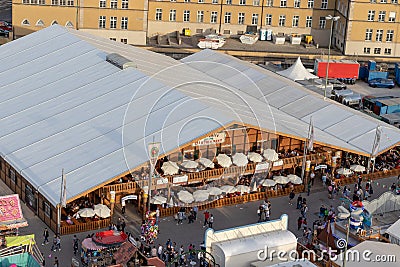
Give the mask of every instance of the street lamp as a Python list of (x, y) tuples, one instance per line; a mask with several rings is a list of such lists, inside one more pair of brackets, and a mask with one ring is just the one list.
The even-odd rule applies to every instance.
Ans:
[(330, 59), (331, 42), (333, 29), (333, 24), (334, 22), (339, 20), (341, 18), (338, 16), (333, 17), (332, 15), (329, 15), (325, 17), (327, 21), (328, 20), (332, 20), (330, 30), (329, 42), (328, 49), (328, 59), (326, 69), (325, 85), (324, 96), (324, 101), (326, 98), (327, 89), (328, 81), (328, 75)]

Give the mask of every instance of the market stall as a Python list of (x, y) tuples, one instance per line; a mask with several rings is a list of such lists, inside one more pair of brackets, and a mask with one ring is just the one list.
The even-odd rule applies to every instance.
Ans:
[(18, 229), (22, 227), (28, 226), (27, 222), (23, 217), (22, 211), (18, 194), (14, 194), (12, 195), (0, 196), (0, 246), (5, 245), (5, 237), (18, 235)]

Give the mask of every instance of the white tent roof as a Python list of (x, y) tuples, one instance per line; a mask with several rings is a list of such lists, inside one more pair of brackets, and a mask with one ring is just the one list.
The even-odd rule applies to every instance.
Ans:
[[(329, 102), (324, 102), (316, 96), (310, 95), (296, 84), (251, 64), (208, 50), (201, 51), (181, 62), (162, 55), (81, 32), (55, 25), (1, 46), (0, 85), (2, 92), (0, 96), (0, 151), (2, 156), (54, 205), (60, 201), (61, 169), (65, 170), (67, 178), (67, 200), (73, 199), (148, 161), (147, 144), (154, 140), (162, 143), (160, 154), (164, 154), (232, 123), (253, 125), (271, 131), (301, 138), (307, 137), (309, 116), (313, 116), (316, 142), (335, 145), (347, 150), (363, 153), (371, 151), (377, 121)], [(399, 130), (390, 126), (384, 126), (380, 150), (386, 149), (400, 140)], [(118, 53), (133, 62), (129, 68), (121, 69), (106, 61), (108, 53)], [(200, 59), (205, 63), (192, 63)]]
[(315, 79), (319, 77), (317, 76), (316, 76), (309, 72), (304, 66), (301, 61), (300, 57), (298, 57), (296, 61), (292, 66), (287, 69), (282, 71), (278, 71), (277, 73), (294, 81), (301, 80)]
[(389, 227), (385, 232), (390, 235), (398, 239), (400, 239), (400, 219), (398, 220)]

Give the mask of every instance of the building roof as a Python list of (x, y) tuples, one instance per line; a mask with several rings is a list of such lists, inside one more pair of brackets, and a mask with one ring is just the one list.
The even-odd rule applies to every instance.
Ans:
[(389, 227), (385, 232), (386, 233), (398, 239), (400, 239), (400, 219), (398, 220)]
[[(72, 200), (147, 162), (147, 144), (153, 140), (162, 142), (161, 154), (172, 152), (178, 148), (221, 128), (235, 123), (255, 126), (267, 130), (299, 138), (306, 138), (311, 115), (315, 126), (315, 142), (329, 145), (367, 155), (371, 151), (376, 126), (379, 122), (309, 93), (296, 84), (257, 66), (208, 50), (196, 54), (181, 62), (165, 56), (82, 32), (55, 25), (1, 46), (0, 86), (2, 90), (0, 97), (0, 151), (2, 156), (54, 205), (60, 202), (61, 170), (65, 171), (67, 179), (67, 199)], [(392, 146), (400, 139), (400, 130), (384, 125), (380, 152)], [(123, 68), (119, 68), (106, 60), (107, 55), (117, 53), (126, 58)]]

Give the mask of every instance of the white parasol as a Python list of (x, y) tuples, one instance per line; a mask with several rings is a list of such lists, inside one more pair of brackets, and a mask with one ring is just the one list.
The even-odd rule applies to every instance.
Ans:
[(339, 168), (338, 170), (337, 168), (337, 172), (338, 174), (347, 176), (352, 174), (353, 172), (352, 170), (345, 168)]
[(214, 168), (214, 164), (210, 159), (206, 158), (200, 158), (199, 161), (199, 163), (203, 165), (206, 168)]
[(194, 161), (189, 160), (187, 161), (183, 161), (181, 164), (182, 167), (186, 169), (194, 169), (198, 167), (198, 163)]
[(101, 218), (107, 218), (111, 216), (111, 211), (108, 207), (108, 206), (102, 204), (98, 204), (94, 206), (94, 210), (95, 214)]
[(302, 184), (302, 180), (299, 176), (292, 174), (288, 175), (287, 177), (292, 184)]
[(237, 192), (244, 193), (250, 193), (250, 188), (248, 186), (242, 185), (237, 185), (236, 188)]
[(152, 197), (150, 202), (153, 204), (160, 205), (166, 203), (167, 203), (167, 198), (166, 198), (162, 196), (156, 196)]
[(278, 155), (275, 150), (271, 149), (266, 149), (265, 151), (264, 149), (263, 155), (266, 160), (271, 161), (275, 161), (279, 159)]
[(272, 178), (274, 179), (274, 181), (279, 184), (286, 184), (290, 181), (289, 180), (287, 177), (283, 176), (276, 176)]
[(222, 194), (222, 190), (220, 188), (216, 187), (211, 187), (207, 189), (208, 193), (211, 195), (218, 195)]
[(78, 213), (80, 217), (91, 217), (95, 216), (95, 211), (91, 208), (84, 208), (80, 210), (79, 209)]
[(237, 153), (232, 157), (233, 161), (233, 165), (234, 164), (237, 166), (246, 166), (248, 162), (247, 156), (245, 154), (241, 153)]
[(218, 164), (225, 168), (227, 168), (231, 166), (232, 164), (231, 158), (225, 154), (220, 154), (215, 158), (217, 158)]
[(178, 165), (174, 162), (170, 161), (166, 162), (164, 162), (161, 168), (163, 171), (165, 175), (173, 175), (178, 173), (179, 169)]
[(258, 154), (260, 153), (253, 152), (249, 152), (248, 155), (248, 159), (253, 162), (257, 163), (262, 162), (263, 159), (262, 155)]
[(222, 192), (229, 193), (234, 193), (238, 190), (233, 186), (229, 185), (225, 185), (220, 188), (222, 191)]
[(185, 203), (192, 203), (194, 200), (193, 195), (187, 191), (185, 190), (183, 190), (177, 193), (179, 200)]
[(262, 184), (262, 185), (267, 187), (271, 187), (276, 185), (276, 181), (271, 179), (265, 179)]
[(367, 169), (363, 166), (361, 165), (351, 165), (350, 168), (352, 171), (357, 172), (363, 172)]
[(198, 190), (193, 193), (193, 196), (196, 202), (201, 202), (207, 200), (208, 200), (209, 196), (209, 192), (206, 190)]

